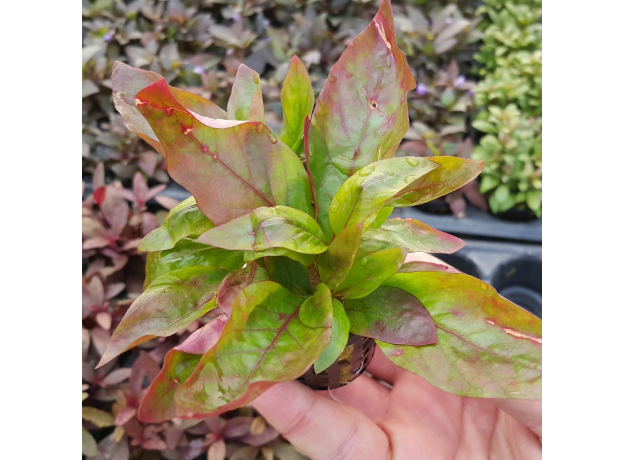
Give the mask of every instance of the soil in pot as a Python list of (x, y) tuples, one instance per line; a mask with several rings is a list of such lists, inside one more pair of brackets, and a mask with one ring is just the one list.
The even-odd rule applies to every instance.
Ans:
[(363, 373), (372, 359), (375, 351), (376, 345), (374, 339), (351, 334), (350, 335), (345, 349), (336, 361), (325, 370), (317, 374), (312, 365), (298, 380), (313, 390), (326, 390), (335, 389), (346, 385), (354, 380)]
[(428, 202), (415, 206), (415, 208), (424, 212), (432, 214), (452, 214), (451, 208), (444, 198), (437, 198)]

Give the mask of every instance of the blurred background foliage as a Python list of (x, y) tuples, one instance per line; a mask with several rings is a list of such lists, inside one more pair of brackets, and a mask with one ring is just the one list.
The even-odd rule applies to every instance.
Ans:
[[(372, 19), (378, 7), (378, 0), (82, 0), (82, 152), (83, 178), (91, 189), (83, 202), (83, 448), (90, 458), (107, 459), (281, 459), (303, 458), (249, 407), (199, 422), (177, 420), (159, 425), (141, 424), (135, 417), (142, 387), (154, 377), (166, 353), (201, 325), (198, 321), (171, 338), (150, 341), (98, 370), (93, 370), (111, 334), (134, 298), (141, 294), (145, 260), (135, 249), (142, 236), (163, 222), (165, 211), (148, 208), (151, 199), (167, 210), (177, 203), (161, 193), (169, 180), (164, 159), (125, 128), (113, 105), (110, 80), (113, 62), (117, 60), (164, 75), (169, 83), (208, 98), (225, 109), (236, 70), (242, 62), (261, 74), (267, 126), (279, 133), (283, 114), (279, 94), (292, 56), (296, 54), (308, 68), (317, 97), (332, 66), (355, 37)], [(457, 217), (465, 215), (466, 199), (479, 207), (499, 214), (512, 209), (529, 209), (536, 215), (541, 215), (541, 0), (459, 0), (393, 0), (397, 40), (406, 57), (419, 86), (407, 96), (411, 125), (397, 155), (427, 156), (448, 154), (487, 161), (479, 181), (450, 195), (446, 200)]]

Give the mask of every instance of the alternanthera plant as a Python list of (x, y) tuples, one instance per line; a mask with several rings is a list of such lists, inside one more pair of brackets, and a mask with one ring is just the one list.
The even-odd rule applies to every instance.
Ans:
[(171, 211), (164, 225), (145, 236), (138, 249), (148, 252), (145, 292), (134, 302), (115, 331), (99, 365), (152, 338), (172, 335), (217, 306), (224, 313), (197, 331), (186, 342), (167, 353), (161, 374), (150, 385), (139, 409), (139, 419), (149, 422), (180, 418), (203, 418), (245, 405), (276, 383), (296, 379), (311, 367), (320, 374), (341, 357), (350, 334), (374, 339), (380, 350), (398, 365), (451, 393), (474, 397), (539, 399), (541, 395), (541, 320), (501, 297), (487, 283), (444, 266), (419, 262), (403, 263), (408, 252), (453, 253), (465, 244), (460, 240), (411, 219), (387, 219), (394, 207), (414, 206), (449, 193), (476, 178), (484, 163), (453, 157), (392, 157), (409, 125), (405, 94), (416, 86), (403, 53), (397, 48), (390, 2), (384, 0), (371, 24), (352, 42), (332, 70), (316, 102), (305, 67), (295, 56), (283, 85), (284, 122), (280, 134), (266, 128), (259, 75), (241, 65), (225, 112), (210, 101), (170, 86), (159, 75), (117, 63), (113, 75), (114, 101), (127, 126), (166, 157), (169, 175), (193, 195)]

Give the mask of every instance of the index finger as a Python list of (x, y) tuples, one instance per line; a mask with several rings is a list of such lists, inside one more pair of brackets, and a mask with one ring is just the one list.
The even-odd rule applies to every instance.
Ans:
[(372, 460), (386, 460), (389, 456), (389, 441), (385, 433), (372, 421), (356, 410), (323, 397), (298, 382), (291, 381), (277, 384), (255, 400), (252, 404), (269, 423), (303, 453), (314, 460), (364, 458)]

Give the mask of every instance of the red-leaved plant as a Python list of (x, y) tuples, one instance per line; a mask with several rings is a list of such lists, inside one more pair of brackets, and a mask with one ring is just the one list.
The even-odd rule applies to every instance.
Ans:
[(419, 375), (443, 390), (463, 396), (537, 399), (541, 397), (541, 320), (501, 297), (486, 283), (446, 267), (420, 262), (403, 263), (408, 252), (453, 253), (465, 244), (460, 240), (411, 219), (387, 219), (394, 207), (414, 206), (452, 192), (477, 177), (484, 163), (455, 157), (392, 158), (408, 127), (406, 93), (416, 87), (403, 53), (397, 48), (390, 1), (384, 0), (371, 24), (356, 38), (331, 71), (315, 105), (309, 75), (298, 58), (293, 58), (282, 92), (284, 123), (279, 135), (265, 126), (259, 75), (245, 66), (240, 66), (226, 112), (206, 99), (169, 86), (159, 75), (116, 63), (112, 78), (114, 101), (127, 126), (166, 157), (169, 175), (194, 196), (172, 209), (164, 225), (148, 234), (138, 247), (148, 253), (144, 294), (136, 299), (115, 331), (98, 366), (102, 366), (125, 351), (152, 338), (170, 336), (218, 306), (224, 312), (166, 355), (163, 366), (139, 406), (138, 417), (146, 423), (177, 418), (206, 418), (247, 404), (274, 384), (298, 378), (311, 367), (322, 373), (343, 354), (349, 333), (374, 339), (383, 353), (402, 368)]

